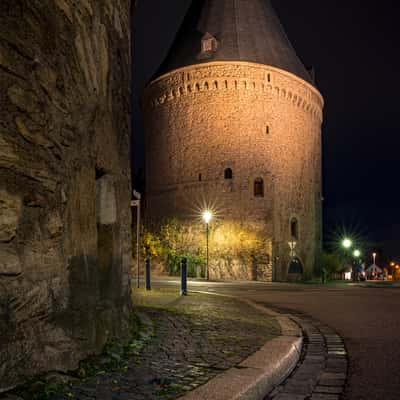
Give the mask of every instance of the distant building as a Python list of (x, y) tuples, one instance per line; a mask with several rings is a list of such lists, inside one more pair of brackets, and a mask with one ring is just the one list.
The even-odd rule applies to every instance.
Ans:
[(239, 279), (280, 280), (310, 276), (318, 264), (321, 247), (321, 131), (323, 98), (316, 88), (312, 77), (298, 58), (268, 0), (214, 0), (204, 1), (194, 0), (167, 58), (145, 92), (147, 214), (157, 222), (166, 217), (177, 217), (186, 220), (193, 218), (193, 207), (202, 202), (215, 204), (218, 209), (220, 224), (232, 221), (253, 228), (265, 241), (265, 247), (252, 255), (254, 262), (250, 264), (239, 260), (233, 260), (230, 265), (213, 260), (210, 272), (211, 277)]

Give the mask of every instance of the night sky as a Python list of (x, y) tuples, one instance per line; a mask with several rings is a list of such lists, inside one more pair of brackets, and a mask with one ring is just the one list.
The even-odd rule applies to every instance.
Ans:
[[(364, 252), (376, 247), (387, 257), (400, 257), (400, 183), (399, 176), (400, 132), (397, 118), (399, 105), (400, 48), (399, 44), (400, 6), (396, 1), (314, 0), (303, 1), (275, 0), (273, 4), (298, 55), (306, 66), (315, 66), (317, 85), (325, 99), (323, 134), (324, 224), (325, 238), (329, 241), (338, 228), (363, 237), (370, 243), (364, 246)], [(143, 129), (141, 125), (139, 98), (144, 87), (166, 55), (191, 0), (139, 0), (133, 19), (134, 94), (134, 142), (133, 163), (135, 169), (143, 166)]]

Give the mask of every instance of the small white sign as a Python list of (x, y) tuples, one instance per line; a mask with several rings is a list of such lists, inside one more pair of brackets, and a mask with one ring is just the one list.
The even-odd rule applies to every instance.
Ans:
[(290, 256), (292, 257), (296, 257), (295, 247), (296, 247), (297, 242), (295, 241), (289, 241), (288, 244), (289, 246), (291, 251), (290, 252)]

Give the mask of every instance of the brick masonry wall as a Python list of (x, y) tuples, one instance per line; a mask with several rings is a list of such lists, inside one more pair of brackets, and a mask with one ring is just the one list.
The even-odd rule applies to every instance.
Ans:
[(19, 383), (24, 377), (49, 370), (69, 370), (76, 368), (80, 359), (99, 350), (109, 337), (127, 335), (130, 313), (130, 268), (131, 254), (130, 223), (130, 72), (130, 1), (124, 0), (1, 0), (0, 5), (0, 392)]
[[(235, 220), (251, 225), (272, 242), (272, 254), (268, 254), (272, 262), (274, 280), (286, 280), (290, 255), (288, 242), (291, 238), (290, 220), (296, 218), (299, 224), (299, 236), (295, 252), (305, 267), (305, 275), (310, 276), (315, 268), (321, 246), (321, 131), (323, 99), (314, 87), (292, 74), (272, 67), (247, 62), (214, 62), (176, 70), (153, 81), (146, 90), (145, 99), (147, 206), (147, 216), (158, 221), (165, 217), (193, 219), (199, 209), (211, 204), (217, 211), (220, 220)], [(253, 191), (254, 180), (259, 177), (264, 180), (265, 197), (255, 197)], [(233, 180), (224, 180), (224, 171), (227, 167), (233, 170)], [(251, 277), (251, 265), (241, 266), (244, 277)], [(210, 272), (222, 277), (221, 269), (214, 266)], [(238, 277), (227, 272), (225, 277)]]

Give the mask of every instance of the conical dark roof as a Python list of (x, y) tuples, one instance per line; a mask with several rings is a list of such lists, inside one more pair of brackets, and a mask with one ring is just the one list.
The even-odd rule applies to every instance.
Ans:
[[(156, 75), (158, 76), (181, 67), (213, 61), (246, 61), (269, 65), (288, 71), (307, 81), (312, 83), (312, 78), (300, 60), (288, 39), (280, 22), (269, 0), (193, 0), (191, 5), (169, 53)], [(202, 40), (211, 38), (216, 40), (215, 45), (211, 51), (202, 51)]]

